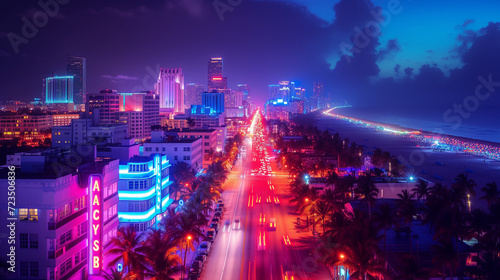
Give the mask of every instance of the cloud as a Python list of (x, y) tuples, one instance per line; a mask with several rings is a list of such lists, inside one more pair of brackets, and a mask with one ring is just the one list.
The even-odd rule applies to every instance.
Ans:
[(465, 20), (462, 24), (456, 26), (455, 29), (464, 29), (471, 24), (472, 24), (476, 21), (473, 19), (469, 19)]
[(393, 70), (394, 70), (395, 73), (398, 74), (400, 73), (401, 66), (398, 64), (396, 64)]
[(106, 79), (110, 79), (114, 82), (116, 82), (116, 80), (138, 80), (138, 78), (133, 76), (121, 75), (111, 76), (113, 75), (101, 75), (101, 77)]
[(378, 56), (379, 60), (386, 58), (391, 57), (401, 50), (401, 46), (397, 39), (390, 39), (392, 40), (388, 40), (386, 45), (385, 48), (380, 49), (379, 53), (378, 51)]
[(410, 67), (408, 67), (404, 69), (404, 71), (407, 76), (411, 76), (413, 73), (414, 69)]

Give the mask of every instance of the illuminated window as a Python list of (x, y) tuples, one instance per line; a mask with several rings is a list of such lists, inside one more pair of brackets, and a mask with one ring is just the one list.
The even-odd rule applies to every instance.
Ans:
[(26, 208), (20, 208), (19, 211), (19, 220), (22, 221), (28, 221), (28, 209)]
[(38, 221), (38, 209), (29, 209), (29, 221)]

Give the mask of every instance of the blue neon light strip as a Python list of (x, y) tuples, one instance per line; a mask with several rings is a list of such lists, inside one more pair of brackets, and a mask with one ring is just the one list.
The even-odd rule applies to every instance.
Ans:
[(155, 207), (152, 207), (149, 211), (141, 212), (137, 212), (133, 213), (129, 212), (122, 213), (118, 212), (118, 217), (120, 222), (135, 222), (148, 221), (152, 219), (156, 214)]
[(146, 191), (118, 191), (118, 195), (120, 200), (146, 200), (150, 199), (154, 196), (155, 192), (155, 185), (148, 190)]

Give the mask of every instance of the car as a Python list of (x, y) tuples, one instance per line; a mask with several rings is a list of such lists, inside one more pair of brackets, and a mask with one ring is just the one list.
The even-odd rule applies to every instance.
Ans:
[(189, 272), (188, 277), (192, 278), (197, 279), (199, 278), (201, 274), (201, 270), (199, 269), (193, 268), (189, 268)]
[(218, 217), (214, 217), (211, 222), (214, 223), (215, 222), (216, 223), (220, 223), (220, 219)]
[(224, 224), (223, 231), (226, 232), (226, 228), (229, 233), (230, 229), (231, 222), (230, 220), (226, 220)]
[(261, 196), (257, 196), (256, 200), (257, 201), (255, 202), (260, 204), (261, 202), (262, 197)]
[(270, 190), (274, 190), (274, 188), (275, 190), (274, 185), (270, 184), (272, 185), (269, 185)]
[[(203, 262), (198, 260), (194, 260), (191, 265), (190, 267), (191, 269), (195, 269), (199, 270), (200, 274), (202, 272), (203, 268)], [(201, 254), (200, 256), (202, 256)]]
[(289, 238), (288, 234), (284, 234), (283, 237), (283, 244), (286, 246), (290, 246), (291, 244), (291, 242)]
[(275, 218), (271, 218), (269, 224), (268, 229), (271, 231), (276, 231), (276, 220)]
[(269, 195), (266, 199), (266, 203), (271, 203), (271, 198)]
[(233, 229), (240, 229), (240, 218), (239, 216), (234, 218)]
[(209, 240), (210, 241), (214, 241), (216, 234), (216, 233), (215, 229), (209, 229), (208, 231), (207, 229), (206, 235)]
[(217, 209), (223, 209), (224, 207), (224, 203), (218, 203), (217, 207), (218, 205)]
[(261, 225), (261, 226), (265, 224), (265, 214), (261, 213), (260, 213), (259, 220), (259, 225)]
[(219, 224), (217, 223), (211, 223), (210, 228), (214, 229), (216, 233), (218, 232), (219, 228)]
[(262, 251), (266, 249), (266, 239), (265, 232), (260, 231), (259, 233), (258, 240), (258, 251)]
[(223, 200), (222, 199), (218, 199), (217, 202), (219, 204), (223, 203)]
[(202, 241), (204, 242), (201, 242), (198, 248), (198, 252), (199, 254), (203, 254), (208, 255), (210, 251), (211, 245), (211, 243), (207, 241)]
[(274, 199), (274, 203), (276, 204), (280, 204), (280, 202), (279, 198), (275, 196)]
[(222, 216), (222, 212), (220, 211), (216, 211), (214, 215), (214, 217), (220, 218)]

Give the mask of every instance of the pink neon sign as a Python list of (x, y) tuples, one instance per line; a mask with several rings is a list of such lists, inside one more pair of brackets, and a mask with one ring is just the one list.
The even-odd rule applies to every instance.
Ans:
[(90, 175), (89, 180), (89, 195), (90, 199), (89, 208), (90, 209), (89, 216), (90, 231), (89, 248), (89, 275), (96, 275), (100, 274), (102, 265), (103, 264), (102, 257), (102, 198), (101, 193), (102, 181), (100, 175)]

